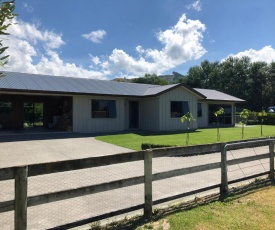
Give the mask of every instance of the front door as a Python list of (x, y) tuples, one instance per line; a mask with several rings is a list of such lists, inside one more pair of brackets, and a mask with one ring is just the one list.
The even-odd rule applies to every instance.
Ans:
[(139, 102), (137, 101), (129, 101), (129, 127), (130, 129), (139, 128)]

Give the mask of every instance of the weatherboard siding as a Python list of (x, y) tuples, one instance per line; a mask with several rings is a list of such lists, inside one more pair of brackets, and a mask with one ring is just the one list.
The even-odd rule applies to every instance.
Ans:
[[(171, 102), (172, 101), (188, 101), (190, 111), (194, 116), (196, 119), (197, 111), (197, 106), (198, 98), (192, 92), (188, 91), (181, 87), (182, 88), (177, 88), (159, 96), (159, 130), (185, 130), (187, 127), (187, 123), (181, 123), (181, 122), (180, 118), (171, 118), (170, 110)], [(190, 123), (190, 128), (192, 129), (196, 129), (197, 127), (197, 123), (198, 122), (194, 121)]]
[(140, 101), (140, 129), (145, 130), (151, 130), (155, 131), (159, 130), (159, 98), (155, 97), (153, 98), (147, 98)]
[(208, 103), (206, 102), (198, 102), (202, 104), (202, 117), (198, 117), (197, 120), (198, 129), (199, 128), (207, 127), (208, 125)]
[[(80, 96), (73, 96), (73, 132), (89, 132), (93, 133), (98, 132), (107, 132), (124, 131), (124, 118), (125, 114), (124, 109), (124, 98), (102, 97)], [(116, 100), (116, 114), (117, 114), (116, 118), (92, 118), (91, 113), (91, 100), (93, 99), (112, 100)]]

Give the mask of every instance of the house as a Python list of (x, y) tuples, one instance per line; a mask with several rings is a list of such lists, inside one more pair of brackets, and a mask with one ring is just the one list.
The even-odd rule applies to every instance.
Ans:
[(216, 122), (212, 113), (222, 106), (225, 110), (225, 114), (220, 119), (220, 123), (229, 126), (234, 126), (235, 123), (234, 118), (235, 104), (243, 102), (243, 100), (214, 90), (198, 89), (189, 87), (183, 84), (176, 84), (163, 86), (99, 80), (81, 78), (63, 77), (10, 72), (2, 72), (0, 79), (0, 128), (22, 128), (26, 125), (41, 125), (44, 127), (50, 127), (71, 130), (74, 132), (110, 132), (134, 129), (158, 131), (181, 130), (186, 128), (186, 124), (181, 124), (180, 117), (185, 113), (190, 111), (197, 120), (190, 123), (192, 129), (207, 127), (215, 124)]

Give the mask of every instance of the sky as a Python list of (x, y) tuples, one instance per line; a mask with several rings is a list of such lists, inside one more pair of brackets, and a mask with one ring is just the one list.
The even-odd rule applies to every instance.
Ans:
[(238, 57), (247, 56), (253, 61), (264, 61), (268, 63), (275, 61), (275, 0), (138, 0), (46, 0), (16, 0), (16, 7), (15, 11), (18, 15), (7, 31), (11, 34), (3, 38), (3, 44), (10, 47), (6, 53), (10, 55), (9, 63), (1, 70), (38, 74), (99, 79), (108, 80), (119, 77), (131, 78), (136, 77), (143, 77), (146, 73), (159, 75), (170, 74), (174, 71), (185, 75), (191, 66), (199, 65), (204, 60), (220, 62), (230, 56)]

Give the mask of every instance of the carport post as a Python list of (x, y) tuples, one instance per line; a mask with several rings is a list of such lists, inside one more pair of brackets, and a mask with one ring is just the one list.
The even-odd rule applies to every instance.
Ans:
[(24, 166), (16, 168), (15, 173), (15, 201), (14, 222), (14, 229), (17, 230), (26, 230), (27, 228), (27, 194), (28, 174), (28, 166)]
[(227, 152), (226, 143), (222, 143), (221, 148), (221, 183), (220, 192), (221, 198), (228, 193), (228, 184), (227, 167)]
[(153, 204), (152, 199), (152, 165), (153, 151), (151, 150), (146, 150), (144, 153), (144, 193), (145, 197), (144, 210), (144, 216), (147, 220), (148, 219), (151, 217), (152, 213), (152, 208)]
[(271, 139), (269, 144), (270, 160), (270, 179), (274, 179), (274, 148), (275, 140), (273, 139)]

